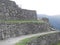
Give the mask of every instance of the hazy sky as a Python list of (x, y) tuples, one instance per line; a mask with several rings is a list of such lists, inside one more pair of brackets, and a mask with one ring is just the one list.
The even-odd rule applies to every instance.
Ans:
[(12, 0), (14, 1), (21, 7), (25, 9), (36, 10), (38, 14), (42, 14), (53, 15), (60, 15), (60, 0)]

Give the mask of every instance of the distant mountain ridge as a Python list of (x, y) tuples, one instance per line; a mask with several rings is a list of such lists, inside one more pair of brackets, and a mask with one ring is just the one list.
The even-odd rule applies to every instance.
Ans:
[(55, 28), (59, 30), (60, 30), (60, 15), (50, 16), (42, 14), (38, 14), (38, 18), (40, 18), (44, 17), (48, 18), (51, 25)]

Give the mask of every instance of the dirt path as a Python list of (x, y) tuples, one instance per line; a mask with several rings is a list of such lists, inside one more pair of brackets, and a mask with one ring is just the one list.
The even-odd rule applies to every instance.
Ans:
[(49, 31), (51, 32), (46, 32), (34, 34), (21, 36), (20, 37), (12, 38), (6, 40), (0, 41), (0, 45), (13, 45), (17, 42), (22, 40), (26, 38), (30, 38), (31, 37), (44, 35), (52, 33), (56, 33), (60, 31)]

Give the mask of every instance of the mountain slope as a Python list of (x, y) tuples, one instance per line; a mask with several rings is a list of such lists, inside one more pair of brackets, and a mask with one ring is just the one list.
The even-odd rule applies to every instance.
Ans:
[(58, 16), (52, 16), (49, 18), (50, 22), (53, 26), (55, 28), (60, 30), (60, 16), (56, 15)]
[(60, 30), (60, 15), (53, 16), (49, 16), (42, 14), (38, 14), (38, 18), (47, 17), (48, 18), (51, 25), (55, 28), (59, 30)]

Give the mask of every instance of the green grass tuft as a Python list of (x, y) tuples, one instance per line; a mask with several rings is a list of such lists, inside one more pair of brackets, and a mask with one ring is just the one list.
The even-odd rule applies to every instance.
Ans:
[(22, 41), (15, 44), (16, 45), (26, 45), (26, 43), (27, 43), (31, 40), (29, 38), (22, 40)]
[(21, 20), (0, 20), (0, 23), (45, 23), (45, 22), (41, 20), (42, 21), (34, 20), (36, 21), (32, 20), (23, 20), (25, 21)]
[(31, 40), (35, 39), (39, 36), (35, 36), (33, 37), (24, 39), (15, 44), (16, 45), (25, 45), (29, 42), (31, 42)]

